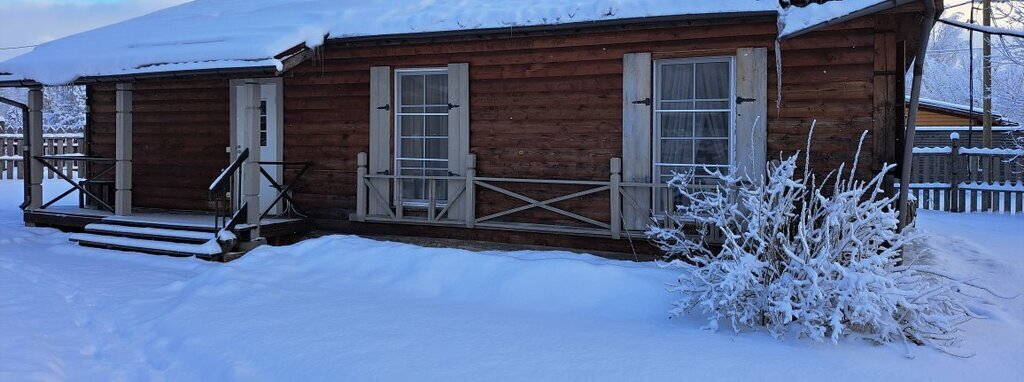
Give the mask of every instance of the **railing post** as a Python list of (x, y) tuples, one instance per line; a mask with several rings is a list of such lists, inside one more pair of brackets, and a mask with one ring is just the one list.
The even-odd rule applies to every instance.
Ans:
[(622, 178), (621, 175), (622, 165), (621, 158), (612, 158), (610, 161), (611, 172), (610, 181), (610, 227), (612, 239), (621, 239), (621, 182)]
[(961, 205), (959, 196), (960, 194), (959, 190), (960, 176), (959, 171), (961, 167), (959, 161), (959, 152), (960, 148), (959, 143), (959, 134), (954, 132), (950, 134), (951, 144), (951, 150), (949, 160), (952, 169), (951, 173), (950, 184), (951, 212), (960, 212)]
[(368, 163), (367, 153), (361, 151), (357, 156), (357, 169), (356, 216), (356, 220), (361, 222), (365, 221), (367, 210), (367, 195), (366, 178), (368, 171), (367, 167)]
[(465, 203), (465, 224), (466, 228), (473, 228), (475, 224), (475, 188), (476, 166), (476, 158), (475, 154), (469, 154), (466, 156), (465, 191), (464, 189), (465, 197), (464, 201)]

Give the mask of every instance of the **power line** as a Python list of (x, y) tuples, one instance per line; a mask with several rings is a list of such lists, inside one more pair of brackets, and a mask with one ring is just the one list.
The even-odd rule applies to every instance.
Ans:
[(20, 49), (33, 48), (39, 45), (26, 45), (24, 46), (4, 47), (0, 47), (0, 50), (11, 50)]

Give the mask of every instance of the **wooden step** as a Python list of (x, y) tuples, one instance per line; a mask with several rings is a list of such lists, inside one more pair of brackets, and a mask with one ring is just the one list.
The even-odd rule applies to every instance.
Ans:
[(176, 256), (194, 256), (202, 258), (214, 258), (222, 254), (222, 250), (216, 240), (210, 240), (202, 244), (193, 244), (115, 236), (90, 233), (77, 233), (71, 235), (70, 240), (84, 246), (158, 254)]
[(195, 221), (198, 219), (175, 219), (172, 214), (165, 218), (161, 217), (133, 216), (108, 216), (103, 219), (102, 223), (108, 224), (129, 226), (178, 230), (198, 231), (205, 232), (215, 232), (218, 230), (214, 228), (214, 220), (213, 216), (208, 216), (208, 222), (204, 221)]
[(165, 241), (185, 243), (202, 244), (215, 238), (215, 234), (210, 232), (204, 232), (187, 230), (160, 228), (118, 224), (92, 223), (84, 227), (85, 232), (109, 236), (117, 236), (151, 240)]

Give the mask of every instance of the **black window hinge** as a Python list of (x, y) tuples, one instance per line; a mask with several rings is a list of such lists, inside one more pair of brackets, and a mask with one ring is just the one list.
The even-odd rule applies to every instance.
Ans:
[(649, 97), (642, 100), (637, 101), (633, 101), (632, 104), (642, 104), (647, 106), (651, 106), (652, 104), (652, 99)]
[(390, 106), (389, 104), (385, 104), (387, 105), (377, 107), (378, 110), (383, 110), (388, 111), (390, 110)]
[(460, 105), (451, 104), (453, 103), (448, 103), (447, 106), (449, 111), (455, 108), (458, 108), (459, 106)]
[(380, 171), (376, 173), (379, 175), (390, 175), (390, 171), (388, 170), (383, 170), (385, 171)]
[(736, 101), (736, 103), (737, 105), (742, 104), (746, 102), (753, 102), (757, 101), (756, 99), (752, 98), (745, 98), (737, 96)]

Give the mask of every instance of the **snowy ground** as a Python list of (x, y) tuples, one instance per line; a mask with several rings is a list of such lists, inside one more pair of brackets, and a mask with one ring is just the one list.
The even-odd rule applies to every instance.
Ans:
[[(986, 299), (974, 308), (991, 318), (968, 323), (963, 351), (977, 354), (965, 360), (923, 348), (912, 349), (917, 359), (904, 358), (903, 346), (876, 346), (848, 339), (836, 345), (795, 340), (779, 341), (762, 334), (701, 331), (702, 318), (666, 319), (671, 297), (663, 289), (675, 273), (650, 264), (638, 264), (556, 252), (470, 252), (373, 241), (351, 236), (330, 236), (287, 247), (264, 247), (230, 264), (82, 248), (67, 243), (67, 235), (56, 230), (23, 228), (17, 206), (21, 198), (19, 182), (0, 181), (0, 380), (411, 380), (525, 379), (672, 380), (1022, 380), (1024, 370), (1024, 297), (1008, 300)], [(1024, 294), (1024, 217), (922, 211), (921, 226), (930, 234), (929, 245), (952, 273), (976, 277), (1007, 294)]]

